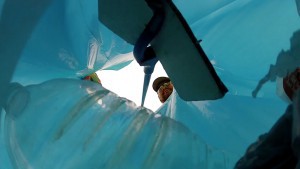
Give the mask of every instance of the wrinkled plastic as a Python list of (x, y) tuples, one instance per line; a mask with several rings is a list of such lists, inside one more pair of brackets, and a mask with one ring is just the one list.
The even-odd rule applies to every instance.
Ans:
[[(1, 21), (3, 33), (11, 33), (6, 37), (11, 41), (0, 47), (6, 47), (8, 51), (20, 51), (20, 58), (14, 73), (13, 81), (17, 81), (23, 84), (29, 84), (41, 82), (54, 78), (67, 77), (80, 77), (91, 73), (101, 69), (113, 69), (117, 70), (123, 67), (134, 58), (130, 55), (124, 55), (132, 51), (133, 47), (114, 34), (98, 21), (98, 12), (97, 1), (93, 0), (88, 3), (82, 0), (67, 0), (61, 1), (57, 0), (35, 1), (37, 0), (25, 1), (16, 0), (14, 1), (4, 1), (3, 6), (2, 17)], [(31, 14), (37, 19), (30, 22), (24, 22), (22, 15), (28, 20), (32, 19)], [(5, 18), (11, 18), (18, 25), (10, 25), (11, 21)], [(20, 38), (24, 38), (24, 43), (17, 45)], [(22, 25), (26, 25), (29, 29), (18, 29)], [(5, 29), (16, 30), (17, 33), (7, 31)], [(19, 10), (16, 13), (15, 7)], [(29, 8), (34, 10), (28, 11)]]
[[(183, 102), (175, 92), (156, 114), (146, 109), (135, 106), (132, 102), (120, 98), (95, 84), (79, 81), (80, 77), (100, 69), (120, 69), (133, 59), (128, 53), (134, 48), (112, 33), (98, 21), (97, 0), (28, 0), (0, 0), (0, 90), (2, 110), (1, 114), (0, 169), (21, 168), (171, 168), (231, 168), (250, 143), (254, 142), (259, 135), (269, 130), (278, 118), (283, 114), (287, 104), (277, 98), (275, 81), (279, 71), (269, 71), (273, 65), (289, 67), (285, 59), (290, 58), (294, 59), (292, 63), (299, 63), (298, 47), (292, 34), (300, 29), (299, 17), (295, 0), (276, 0), (268, 1), (254, 0), (202, 1), (194, 0), (185, 2), (176, 0), (175, 3), (186, 18), (191, 27), (218, 74), (230, 91), (222, 100), (198, 102)], [(251, 97), (255, 90), (256, 98)], [(74, 80), (61, 79), (69, 77)]]
[(167, 101), (157, 112), (182, 123), (212, 146), (218, 148), (231, 152), (237, 155), (242, 155), (249, 144), (256, 140), (259, 133), (265, 133), (282, 114), (286, 107), (281, 104), (274, 105), (273, 103), (279, 100), (274, 100), (261, 98), (255, 99), (251, 97), (227, 94), (223, 99), (211, 101), (187, 102), (181, 100), (175, 90)]
[[(142, 107), (138, 107), (132, 102), (123, 98), (119, 98), (116, 94), (110, 92), (99, 85), (92, 82), (68, 79), (58, 79), (45, 82), (39, 85), (34, 85), (25, 87), (21, 90), (14, 92), (12, 97), (24, 97), (24, 91), (30, 95), (25, 109), (17, 113), (7, 108), (5, 122), (5, 131), (4, 135), (8, 149), (8, 153), (12, 160), (12, 165), (16, 168), (43, 168), (47, 169), (60, 168), (68, 169), (79, 168), (105, 168), (109, 169), (116, 168), (182, 168), (197, 168), (201, 167), (208, 168), (231, 168), (235, 159), (233, 155), (224, 151), (215, 149), (204, 142), (196, 135), (191, 132), (183, 125), (169, 118), (162, 116)], [(21, 100), (12, 100), (7, 106), (22, 104)], [(39, 99), (44, 96), (48, 99)], [(61, 97), (61, 95), (68, 96), (70, 97)]]

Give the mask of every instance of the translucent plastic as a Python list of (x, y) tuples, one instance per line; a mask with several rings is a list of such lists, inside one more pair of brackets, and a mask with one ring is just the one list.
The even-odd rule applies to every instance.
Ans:
[[(214, 148), (208, 145), (184, 126), (169, 118), (162, 116), (142, 107), (138, 107), (132, 102), (123, 98), (119, 98), (116, 94), (112, 93), (95, 83), (84, 81), (68, 79), (56, 79), (41, 84), (18, 88), (11, 97), (19, 98), (24, 97), (24, 93), (29, 95), (27, 103), (23, 110), (18, 112), (7, 109), (5, 121), (4, 139), (8, 153), (14, 168), (62, 168), (66, 169), (81, 168), (105, 168), (109, 169), (116, 168), (199, 168), (231, 168), (236, 157), (232, 154)], [(11, 100), (8, 107), (22, 103), (21, 100)]]
[[(300, 37), (294, 36), (300, 27), (299, 17), (295, 0), (239, 0), (201, 1), (197, 0), (185, 1), (174, 1), (188, 22), (193, 31), (218, 74), (229, 90), (228, 94), (221, 100), (197, 102), (184, 102), (174, 93), (164, 105), (155, 113), (137, 106), (131, 102), (112, 93), (93, 83), (80, 81), (82, 76), (101, 69), (109, 69), (118, 70), (127, 65), (134, 58), (129, 54), (133, 47), (114, 34), (98, 21), (98, 7), (97, 0), (27, 0), (0, 0), (0, 100), (1, 106), (0, 169), (21, 168), (153, 168), (232, 168), (238, 158), (242, 155), (249, 144), (255, 141), (257, 137), (267, 131), (284, 111), (288, 104), (276, 97), (276, 88), (275, 79), (288, 72), (291, 66), (300, 65), (299, 48)], [(257, 98), (251, 97), (254, 90)]]

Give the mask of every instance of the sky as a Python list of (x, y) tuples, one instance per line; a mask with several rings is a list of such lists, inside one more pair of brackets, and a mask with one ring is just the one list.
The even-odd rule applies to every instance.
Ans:
[[(137, 107), (141, 105), (142, 92), (143, 88), (144, 74), (143, 67), (139, 66), (139, 65), (134, 59), (129, 65), (122, 69), (117, 71), (111, 70), (102, 70), (97, 72), (103, 86), (104, 87), (122, 97), (124, 97), (136, 103)], [(165, 71), (162, 66), (160, 62), (158, 62), (155, 67), (154, 71), (152, 74), (150, 82), (145, 101), (144, 106), (145, 107), (152, 110), (152, 111), (156, 111), (162, 104), (159, 100), (157, 94), (152, 88), (152, 84), (155, 79), (160, 76), (167, 76)]]

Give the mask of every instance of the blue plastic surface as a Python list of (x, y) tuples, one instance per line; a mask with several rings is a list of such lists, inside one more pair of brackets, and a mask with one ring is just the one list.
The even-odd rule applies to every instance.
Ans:
[(0, 0), (0, 102), (3, 109), (1, 113), (0, 154), (0, 169), (21, 168), (65, 168), (206, 168), (211, 169), (232, 168), (238, 158), (242, 155), (249, 144), (255, 141), (257, 137), (267, 131), (285, 110), (288, 105), (276, 96), (276, 85), (271, 78), (258, 93), (257, 98), (252, 98), (252, 93), (261, 78), (265, 76), (269, 70), (270, 65), (276, 63), (277, 57), (282, 50), (291, 52), (292, 57), (299, 63), (298, 47), (291, 45), (291, 37), (300, 27), (300, 22), (295, 0), (275, 0), (203, 1), (193, 0), (184, 2), (178, 0), (174, 1), (190, 25), (197, 38), (202, 40), (201, 44), (218, 74), (230, 91), (223, 99), (214, 101), (184, 102), (174, 93), (164, 105), (156, 112), (139, 107), (130, 101), (119, 97), (94, 83), (78, 80), (83, 76), (100, 69), (111, 69), (118, 70), (127, 65), (134, 58), (126, 54), (133, 51), (133, 47), (111, 32), (98, 21), (97, 0), (41, 0)]

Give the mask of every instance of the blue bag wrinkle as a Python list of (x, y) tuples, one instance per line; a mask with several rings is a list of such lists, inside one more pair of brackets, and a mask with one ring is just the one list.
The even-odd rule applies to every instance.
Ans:
[[(111, 32), (98, 21), (97, 8), (97, 0), (88, 1), (80, 0), (52, 0), (40, 2), (41, 8), (34, 8), (37, 1), (22, 1), (23, 7), (12, 4), (20, 1), (0, 0), (1, 31), (0, 42), (0, 64), (1, 76), (0, 81), (1, 93), (8, 90), (10, 79), (23, 85), (18, 92), (9, 94), (23, 93), (24, 103), (20, 103), (17, 97), (11, 97), (7, 103), (6, 112), (1, 112), (0, 168), (72, 168), (207, 168), (233, 168), (235, 163), (250, 143), (254, 142), (259, 135), (268, 131), (275, 122), (282, 114), (287, 105), (276, 97), (274, 83), (266, 83), (255, 100), (251, 94), (257, 83), (268, 71), (270, 65), (274, 63), (281, 50), (287, 51), (290, 47), (290, 38), (300, 27), (299, 16), (295, 0), (278, 0), (268, 1), (252, 0), (200, 1), (194, 0), (187, 2), (176, 1), (176, 4), (186, 18), (196, 36), (199, 40), (219, 76), (229, 89), (229, 93), (222, 100), (198, 102), (185, 102), (179, 99), (175, 92), (156, 114), (146, 109), (138, 107), (128, 100), (120, 98), (98, 85), (77, 80), (55, 78), (77, 78), (100, 69), (111, 69), (118, 70), (127, 65), (134, 58), (127, 53), (132, 52), (133, 47)], [(36, 18), (26, 20), (19, 19), (25, 11)], [(18, 110), (14, 105), (26, 104), (26, 108)], [(1, 103), (8, 100), (1, 95)], [(294, 140), (294, 146), (298, 147), (298, 140)], [(41, 10), (38, 16), (36, 10)]]
[(267, 131), (283, 113), (286, 106), (287, 105), (279, 100), (273, 99), (274, 100), (261, 98), (257, 99), (247, 96), (240, 96), (227, 94), (223, 99), (210, 101), (202, 101), (184, 102), (177, 94), (175, 90), (170, 97), (156, 112), (171, 118), (183, 124), (200, 137), (207, 143), (214, 147), (239, 155), (243, 154), (249, 144), (253, 142), (259, 135)]
[[(25, 84), (39, 83), (52, 78), (72, 77), (74, 78), (81, 77), (101, 69), (119, 69), (130, 63), (134, 58), (130, 55), (125, 55), (132, 51), (133, 47), (114, 34), (98, 21), (97, 0), (89, 1), (89, 3), (79, 0), (73, 1), (67, 0), (61, 1), (57, 0), (53, 0), (45, 5), (45, 9), (36, 22), (30, 22), (26, 23), (30, 29), (30, 33), (22, 46), (16, 46), (15, 42), (19, 41), (19, 37), (12, 34), (7, 35), (12, 42), (7, 42), (3, 47), (12, 51), (20, 50), (18, 63), (12, 80)], [(4, 6), (1, 12), (3, 16), (11, 15), (10, 19), (21, 24), (26, 21), (18, 20), (19, 15), (22, 15), (22, 10), (19, 11), (14, 9), (18, 6), (16, 1), (16, 5)], [(39, 8), (33, 8), (27, 12), (30, 20), (30, 14), (36, 14)], [(27, 7), (35, 6), (34, 1), (26, 2)], [(8, 29), (12, 29), (14, 25), (7, 24), (4, 26)], [(24, 30), (20, 29), (20, 35), (25, 34)], [(4, 63), (9, 61), (10, 57), (6, 57)], [(19, 27), (15, 29), (18, 31)]]
[[(8, 109), (6, 114), (4, 128), (4, 138), (10, 159), (14, 167), (19, 168), (120, 168), (156, 168), (160, 167), (169, 168), (179, 168), (183, 167), (192, 168), (200, 168), (206, 166), (211, 166), (207, 168), (232, 168), (235, 159), (233, 154), (219, 150), (208, 145), (184, 126), (169, 118), (157, 114), (145, 108), (138, 107), (131, 101), (121, 98), (105, 89), (100, 85), (87, 81), (68, 79), (55, 79), (36, 85), (30, 85), (25, 87), (30, 94), (30, 99), (21, 114), (17, 117), (12, 116), (12, 110)], [(16, 95), (23, 93), (17, 91)], [(8, 104), (16, 104), (12, 101)], [(61, 95), (68, 96), (70, 97), (61, 97)]]

